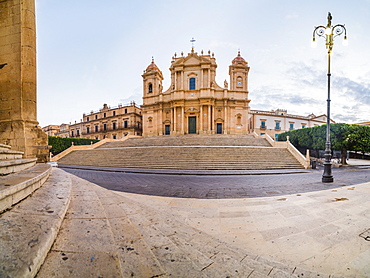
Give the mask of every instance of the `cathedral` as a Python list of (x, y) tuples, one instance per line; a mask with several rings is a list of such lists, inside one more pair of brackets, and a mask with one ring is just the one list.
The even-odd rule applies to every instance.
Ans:
[(215, 80), (217, 64), (213, 53), (204, 54), (202, 50), (199, 56), (192, 46), (191, 52), (186, 56), (177, 57), (176, 53), (172, 59), (170, 68), (171, 76), (170, 87), (164, 92), (162, 86), (163, 76), (162, 72), (157, 66), (153, 60), (143, 73), (143, 92), (142, 117), (143, 136), (198, 134), (246, 134), (250, 133), (248, 117), (249, 113), (248, 84), (248, 78), (249, 66), (240, 53), (233, 59), (229, 68), (230, 83), (225, 80), (222, 88)]
[[(243, 57), (238, 53), (229, 66), (229, 82), (224, 81), (223, 88), (215, 82), (217, 65), (215, 57), (209, 50), (207, 54), (201, 51), (200, 56), (193, 47), (186, 57), (182, 52), (180, 58), (175, 54), (172, 58), (171, 65), (169, 69), (171, 74), (170, 86), (165, 92), (162, 85), (163, 77), (162, 72), (155, 63), (153, 59), (142, 75), (143, 81), (143, 104), (139, 107), (134, 103), (127, 105), (120, 104), (116, 107), (110, 107), (106, 104), (98, 111), (83, 114), (82, 122), (69, 125), (68, 131), (63, 131), (63, 136), (100, 139), (121, 139), (128, 135), (156, 136), (169, 135), (208, 134), (243, 134), (268, 135), (277, 140), (280, 133), (290, 130), (326, 124), (326, 115), (316, 116), (312, 114), (305, 116), (288, 114), (287, 110), (279, 109), (269, 111), (251, 110), (248, 95), (248, 75), (250, 67)], [(46, 126), (45, 130), (49, 131), (53, 126)], [(61, 132), (56, 134), (56, 136), (62, 136)]]

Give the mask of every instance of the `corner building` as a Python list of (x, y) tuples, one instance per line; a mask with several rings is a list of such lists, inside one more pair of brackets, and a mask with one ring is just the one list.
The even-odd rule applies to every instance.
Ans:
[(249, 113), (248, 84), (248, 77), (249, 67), (247, 62), (238, 54), (229, 67), (230, 87), (226, 80), (223, 87), (219, 86), (215, 80), (217, 64), (213, 53), (203, 54), (198, 55), (193, 48), (187, 56), (172, 57), (170, 69), (171, 75), (171, 83), (170, 88), (163, 92), (162, 88), (163, 75), (153, 60), (143, 73), (143, 103), (142, 107), (143, 123), (143, 136), (198, 134), (246, 134), (250, 133), (248, 117)]

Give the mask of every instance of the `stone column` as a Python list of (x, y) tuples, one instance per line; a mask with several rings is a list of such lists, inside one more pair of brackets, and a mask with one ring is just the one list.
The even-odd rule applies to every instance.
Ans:
[(184, 106), (181, 106), (181, 135), (184, 135), (184, 123), (185, 125), (184, 120)]
[(24, 152), (24, 158), (38, 158), (38, 162), (46, 162), (48, 159), (48, 138), (38, 125), (37, 119), (36, 94), (36, 37), (35, 14), (35, 0), (8, 0), (6, 1), (0, 1), (0, 104), (0, 143), (11, 145), (13, 149)]
[(210, 134), (211, 132), (211, 125), (212, 121), (211, 116), (211, 105), (208, 105), (208, 116), (207, 114), (208, 122), (208, 129), (207, 134)]
[(174, 118), (174, 134), (177, 134), (177, 107), (175, 107), (173, 108), (174, 112), (173, 111)]
[(160, 104), (159, 115), (159, 131), (158, 135), (162, 135), (164, 134), (163, 129), (163, 111), (162, 104)]
[(204, 120), (203, 111), (203, 106), (201, 103), (200, 108), (200, 114), (199, 125), (200, 133), (203, 134), (203, 118)]
[(227, 129), (229, 128), (229, 124), (228, 113), (227, 101), (225, 99), (224, 108), (224, 122), (223, 133), (226, 134), (227, 134)]

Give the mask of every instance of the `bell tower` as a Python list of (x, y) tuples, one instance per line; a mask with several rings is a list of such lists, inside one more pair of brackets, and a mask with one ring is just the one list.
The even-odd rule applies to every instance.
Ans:
[(162, 85), (163, 77), (162, 73), (158, 67), (154, 62), (154, 61), (153, 57), (152, 60), (151, 64), (147, 67), (142, 76), (143, 78), (143, 102), (144, 106), (146, 103), (146, 99), (151, 98), (154, 96), (158, 96), (162, 91)]
[(233, 91), (243, 91), (247, 92), (248, 90), (248, 73), (250, 68), (249, 68), (248, 64), (240, 54), (240, 51), (238, 51), (238, 55), (232, 61), (232, 65), (229, 66), (230, 84), (230, 90)]
[(35, 0), (9, 0), (7, 1), (0, 1), (0, 104), (0, 143), (10, 145), (15, 150), (24, 152), (24, 158), (38, 158), (38, 162), (46, 162), (48, 158), (48, 138), (38, 125), (37, 119), (36, 98), (36, 41), (35, 8)]

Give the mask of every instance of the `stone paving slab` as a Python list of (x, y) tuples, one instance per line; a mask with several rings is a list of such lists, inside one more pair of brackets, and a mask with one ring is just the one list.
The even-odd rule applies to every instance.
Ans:
[[(369, 230), (370, 182), (353, 186), (348, 186), (321, 191), (274, 197), (220, 200), (184, 199), (140, 195), (120, 192), (118, 194), (142, 203), (157, 210), (171, 214), (170, 219), (177, 219), (218, 239), (238, 248), (247, 249), (250, 253), (260, 255), (257, 259), (262, 261), (266, 259), (280, 262), (279, 268), (273, 268), (269, 275), (275, 275), (279, 277), (281, 269), (285, 270), (282, 277), (288, 273), (305, 277), (316, 277), (314, 272), (321, 273), (319, 277), (370, 277), (370, 271), (369, 256), (370, 252), (370, 244), (362, 235)], [(206, 249), (211, 246), (209, 242), (202, 240)], [(288, 270), (282, 266), (289, 266)]]
[[(119, 275), (123, 277), (247, 277), (252, 274), (256, 277), (265, 277), (275, 268), (279, 269), (276, 264), (268, 265), (268, 260), (262, 261), (254, 260), (246, 250), (233, 247), (187, 224), (164, 211), (160, 211), (147, 205), (98, 186), (85, 180), (72, 176), (73, 186), (71, 205), (60, 230), (59, 235), (37, 277), (62, 277), (69, 271), (72, 277), (86, 277), (93, 273), (109, 273), (108, 268), (112, 268), (112, 277)], [(80, 204), (91, 202), (97, 204), (97, 200), (101, 201), (93, 213), (85, 214), (81, 208)], [(106, 265), (89, 260), (95, 254), (105, 254), (109, 259)], [(289, 273), (280, 268), (279, 275), (286, 275), (281, 277), (291, 277)]]

